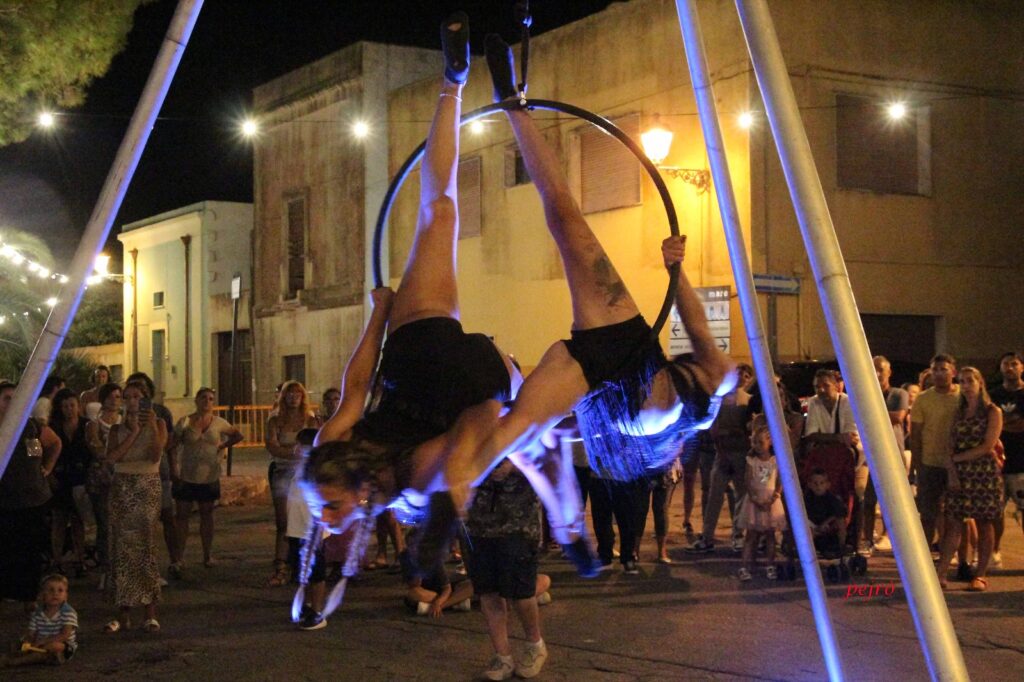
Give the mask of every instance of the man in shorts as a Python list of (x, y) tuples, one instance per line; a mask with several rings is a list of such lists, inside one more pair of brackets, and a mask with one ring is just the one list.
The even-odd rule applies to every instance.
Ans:
[(947, 465), (952, 455), (952, 445), (951, 432), (959, 400), (959, 388), (953, 381), (956, 374), (956, 361), (951, 355), (940, 354), (933, 357), (930, 364), (932, 387), (922, 392), (915, 401), (911, 414), (912, 427), (911, 432), (912, 467), (916, 475), (917, 489), (917, 504), (926, 540), (931, 545), (935, 540), (936, 524), (947, 487)]
[[(474, 592), (478, 594), (495, 655), (484, 675), (489, 680), (509, 679), (513, 673), (522, 678), (531, 678), (539, 673), (547, 657), (547, 650), (542, 637), (537, 595), (546, 593), (550, 580), (538, 586), (538, 547), (541, 539), (539, 499), (524, 476), (507, 459), (478, 487), (467, 517), (467, 568)], [(514, 659), (508, 631), (508, 613), (510, 609), (515, 612), (523, 628), (527, 643), (519, 663)]]

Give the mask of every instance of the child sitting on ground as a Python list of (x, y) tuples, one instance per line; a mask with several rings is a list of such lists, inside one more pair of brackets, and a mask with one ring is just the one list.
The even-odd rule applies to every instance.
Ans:
[(76, 611), (67, 603), (68, 591), (68, 579), (61, 574), (52, 574), (45, 577), (41, 582), (39, 598), (40, 603), (32, 614), (27, 631), (21, 640), (19, 648), (4, 659), (4, 664), (12, 666), (42, 663), (62, 664), (73, 656), (77, 648), (76, 632), (78, 627), (78, 619)]
[[(304, 602), (299, 617), (298, 628), (304, 630), (314, 630), (326, 627), (327, 620), (321, 615), (326, 601), (326, 563), (324, 555), (324, 546), (321, 542), (312, 560), (311, 571), (305, 591)], [(299, 482), (301, 476), (296, 476), (292, 481), (287, 500), (287, 516), (288, 520), (286, 533), (289, 543), (288, 562), (295, 577), (299, 575), (300, 560), (302, 547), (309, 529), (310, 515)], [(312, 447), (317, 431), (313, 428), (306, 428), (298, 432), (294, 447), (297, 458), (304, 463), (309, 451)]]
[(739, 581), (752, 580), (752, 570), (759, 541), (764, 538), (767, 554), (766, 578), (776, 580), (778, 576), (774, 563), (775, 549), (775, 531), (786, 529), (785, 511), (781, 499), (781, 482), (778, 476), (778, 465), (772, 449), (772, 441), (767, 423), (755, 423), (751, 437), (752, 449), (746, 459), (745, 487), (747, 492), (740, 502), (736, 520), (737, 527), (746, 531), (742, 557), (743, 565), (738, 572)]
[(846, 515), (848, 510), (838, 497), (830, 492), (830, 481), (827, 472), (821, 468), (814, 468), (807, 479), (807, 490), (804, 495), (805, 507), (812, 531), (816, 550), (824, 555), (833, 556), (840, 555), (845, 544), (847, 526)]
[[(470, 611), (473, 592), (473, 585), (467, 577), (457, 572), (450, 574), (441, 566), (435, 568), (433, 574), (423, 578), (418, 577), (407, 549), (403, 549), (397, 556), (407, 588), (403, 601), (407, 608), (419, 616), (428, 616), (438, 619), (446, 608), (458, 611)], [(412, 540), (407, 539), (407, 544)]]

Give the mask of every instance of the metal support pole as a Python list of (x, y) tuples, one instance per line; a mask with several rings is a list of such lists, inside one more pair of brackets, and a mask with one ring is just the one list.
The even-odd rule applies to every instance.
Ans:
[(86, 278), (93, 270), (95, 259), (104, 245), (145, 146), (203, 4), (203, 0), (180, 0), (155, 63), (82, 238), (68, 271), (69, 283), (62, 291), (41, 333), (0, 427), (0, 476), (6, 470), (17, 440), (24, 428), (37, 395), (50, 371), (81, 301)]
[[(235, 411), (239, 386), (238, 375), (238, 349), (237, 345), (238, 339), (238, 323), (240, 300), (241, 277), (239, 273), (235, 273), (232, 284), (232, 315), (231, 348), (229, 374), (229, 382), (230, 392), (227, 422), (235, 426)], [(232, 476), (233, 452), (233, 446), (229, 446), (227, 453), (227, 475)]]
[(836, 682), (843, 680), (843, 666), (811, 533), (807, 524), (803, 496), (775, 377), (771, 354), (767, 343), (733, 189), (695, 0), (676, 0), (676, 6), (690, 73), (705, 141), (745, 326), (760, 390), (772, 436), (794, 539), (796, 543), (829, 678)]
[(891, 536), (897, 563), (931, 678), (938, 680), (969, 680), (962, 654), (919, 521), (917, 512), (874, 369), (847, 272), (766, 0), (736, 0), (740, 21), (810, 261), (828, 325), (851, 400), (881, 507)]

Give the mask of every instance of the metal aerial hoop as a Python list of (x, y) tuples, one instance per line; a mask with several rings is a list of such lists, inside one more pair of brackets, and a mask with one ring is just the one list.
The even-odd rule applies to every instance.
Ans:
[[(497, 112), (519, 109), (538, 109), (563, 113), (588, 122), (618, 140), (634, 155), (644, 168), (657, 189), (665, 208), (671, 235), (680, 235), (678, 220), (674, 205), (666, 185), (658, 170), (635, 141), (608, 119), (579, 107), (563, 102), (542, 99), (528, 100), (523, 97), (519, 99), (510, 99), (478, 108), (462, 116), (460, 126)], [(385, 193), (377, 218), (373, 240), (373, 274), (375, 287), (384, 286), (381, 261), (383, 236), (394, 200), (410, 172), (423, 155), (427, 144), (425, 140), (412, 153), (401, 166)], [(668, 318), (675, 296), (679, 275), (679, 265), (675, 264), (669, 271), (669, 282), (665, 297), (658, 315), (652, 327), (652, 335), (656, 338)], [(520, 87), (525, 95), (525, 81)]]

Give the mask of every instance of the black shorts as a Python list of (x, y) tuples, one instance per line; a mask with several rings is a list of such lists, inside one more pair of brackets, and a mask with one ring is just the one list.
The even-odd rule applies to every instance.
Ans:
[(459, 321), (445, 317), (432, 317), (405, 324), (389, 335), (384, 347), (373, 397), (365, 419), (370, 434), (386, 442), (420, 443), (448, 430), (465, 409), (490, 399), (506, 401), (510, 398), (511, 380), (504, 359), (492, 341), (484, 334), (465, 334)]
[(213, 502), (219, 500), (221, 495), (220, 485), (219, 481), (208, 484), (204, 484), (192, 483), (184, 481), (177, 481), (172, 484), (172, 489), (171, 493), (174, 500), (190, 502)]
[(473, 583), (474, 591), (478, 594), (496, 593), (503, 598), (517, 600), (527, 599), (535, 596), (538, 564), (537, 542), (524, 535), (515, 535), (493, 538), (470, 537), (469, 551), (466, 557), (466, 564), (469, 576)]
[(612, 382), (642, 372), (653, 358), (664, 359), (659, 343), (652, 334), (652, 330), (640, 314), (624, 322), (584, 330), (572, 330), (570, 340), (563, 340), (571, 356), (581, 366), (590, 390), (598, 389), (604, 382)]

